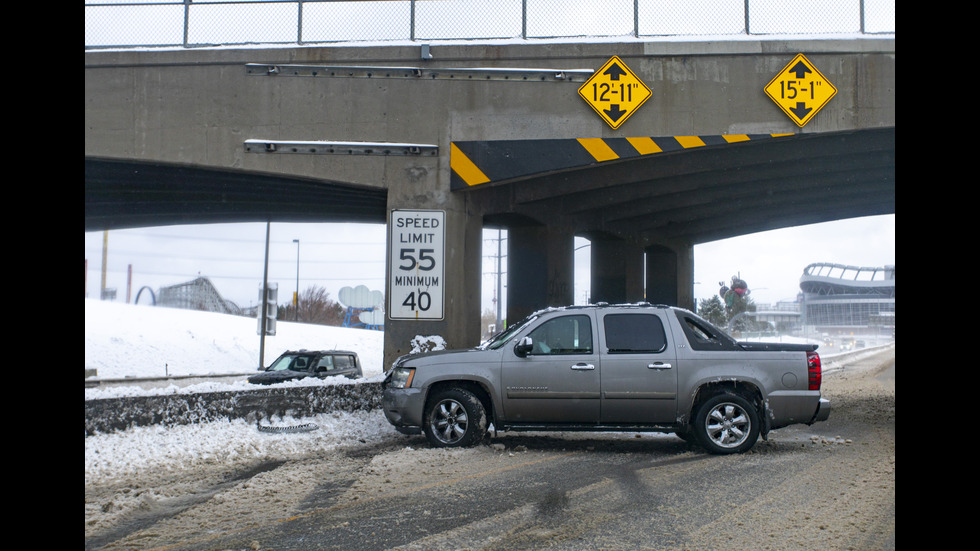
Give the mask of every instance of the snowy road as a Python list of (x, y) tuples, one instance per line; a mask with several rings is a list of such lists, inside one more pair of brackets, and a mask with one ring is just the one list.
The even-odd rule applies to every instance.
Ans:
[(894, 549), (895, 543), (894, 348), (824, 376), (824, 393), (834, 404), (834, 412), (826, 423), (779, 429), (745, 455), (719, 457), (706, 455), (670, 435), (622, 433), (501, 434), (478, 447), (458, 450), (431, 450), (422, 437), (405, 437), (390, 429), (380, 412), (321, 415), (312, 419), (325, 430), (296, 434), (259, 434), (252, 425), (229, 422), (190, 427), (148, 429), (86, 438), (86, 549), (118, 548), (214, 550), (239, 549), (530, 549), (745, 548), (783, 550), (805, 548), (852, 549)]

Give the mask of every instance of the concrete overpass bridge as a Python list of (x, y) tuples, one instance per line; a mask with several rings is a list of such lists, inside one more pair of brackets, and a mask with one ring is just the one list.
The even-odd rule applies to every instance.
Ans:
[[(508, 228), (508, 319), (514, 320), (542, 306), (572, 303), (573, 237), (580, 234), (592, 240), (592, 299), (668, 303), (693, 308), (693, 245), (759, 231), (895, 211), (895, 38), (843, 40), (739, 40), (727, 42), (660, 42), (433, 45), (424, 57), (420, 45), (226, 48), (148, 51), (90, 51), (85, 53), (85, 231), (172, 224), (259, 221), (349, 221), (389, 223), (393, 241), (389, 245), (385, 363), (406, 352), (414, 335), (442, 334), (452, 346), (476, 345), (480, 335), (481, 243), (483, 227)], [(803, 125), (765, 91), (800, 53), (819, 71), (806, 81), (832, 84), (837, 92)], [(621, 109), (587, 100), (588, 82), (615, 55), (651, 93), (614, 126), (600, 114)], [(413, 290), (392, 288), (399, 277)]]

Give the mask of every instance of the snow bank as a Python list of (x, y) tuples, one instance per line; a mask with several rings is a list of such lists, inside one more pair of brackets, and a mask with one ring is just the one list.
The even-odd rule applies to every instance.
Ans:
[[(250, 374), (258, 371), (260, 342), (256, 319), (223, 314), (141, 305), (134, 305), (85, 299), (85, 370), (95, 369), (99, 379), (196, 375)], [(359, 355), (365, 379), (383, 376), (383, 332), (363, 329), (347, 328), (279, 321), (276, 329), (277, 335), (265, 337), (264, 362), (267, 366), (285, 350), (308, 349), (341, 349), (354, 351)], [(102, 389), (86, 389), (86, 397), (96, 398)], [(207, 390), (228, 390), (228, 385), (216, 385)], [(233, 383), (247, 389), (248, 382)]]

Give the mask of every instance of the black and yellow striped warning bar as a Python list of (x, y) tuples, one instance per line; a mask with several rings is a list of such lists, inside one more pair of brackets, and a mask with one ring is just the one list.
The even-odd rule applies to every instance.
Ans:
[(555, 139), (484, 141), (460, 141), (451, 143), (450, 163), (452, 171), (451, 190), (467, 189), (483, 184), (503, 181), (515, 178), (591, 165), (604, 162), (708, 146), (713, 146), (794, 135), (790, 134), (740, 134), (730, 135), (651, 137)]

